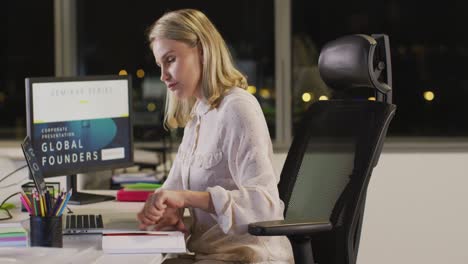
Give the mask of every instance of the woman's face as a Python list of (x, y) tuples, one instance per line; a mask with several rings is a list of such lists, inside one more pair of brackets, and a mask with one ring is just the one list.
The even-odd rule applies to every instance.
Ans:
[(202, 60), (201, 53), (198, 47), (191, 47), (184, 42), (168, 39), (156, 39), (150, 44), (157, 64), (161, 69), (161, 79), (166, 85), (169, 90), (180, 99), (194, 96), (201, 99), (200, 84), (202, 68)]

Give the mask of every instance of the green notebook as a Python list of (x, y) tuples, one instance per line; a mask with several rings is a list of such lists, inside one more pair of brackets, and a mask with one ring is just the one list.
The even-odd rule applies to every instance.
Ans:
[(135, 183), (133, 184), (122, 184), (125, 190), (131, 191), (133, 190), (137, 191), (150, 190), (156, 190), (156, 189), (161, 187), (162, 185), (163, 184), (145, 183)]

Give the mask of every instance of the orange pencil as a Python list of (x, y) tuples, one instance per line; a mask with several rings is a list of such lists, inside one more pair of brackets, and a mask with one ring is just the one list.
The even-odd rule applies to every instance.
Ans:
[(22, 191), (21, 196), (22, 196), (24, 201), (25, 201), (29, 208), (30, 209), (34, 208), (33, 207), (31, 201), (30, 201), (28, 196), (24, 193)]
[(30, 201), (28, 196), (23, 192), (21, 192), (21, 195), (30, 208), (32, 208), (32, 206), (31, 201)]

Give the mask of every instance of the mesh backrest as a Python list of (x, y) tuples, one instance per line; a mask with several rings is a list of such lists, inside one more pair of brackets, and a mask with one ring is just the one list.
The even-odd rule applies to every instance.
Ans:
[(282, 171), (280, 182), (278, 186), (281, 198), (286, 205), (285, 214), (285, 219), (314, 221), (329, 220), (333, 225), (333, 230), (319, 237), (313, 239), (314, 257), (321, 263), (354, 263), (357, 254), (366, 192), (372, 169), (377, 163), (387, 128), (395, 112), (396, 106), (380, 102), (370, 101), (320, 101), (311, 105), (301, 122), (301, 126), (295, 136)]
[[(340, 146), (333, 142), (333, 138), (319, 138), (309, 141), (307, 150), (304, 154), (295, 185), (289, 201), (288, 211), (286, 217), (288, 219), (307, 219), (328, 220), (333, 210), (336, 201), (342, 192), (348, 182), (349, 176), (354, 168), (354, 146), (343, 142)], [(318, 144), (317, 140), (325, 144)]]

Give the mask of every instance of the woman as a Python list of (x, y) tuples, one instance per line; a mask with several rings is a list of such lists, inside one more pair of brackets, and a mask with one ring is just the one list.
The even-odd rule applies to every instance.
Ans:
[[(254, 97), (245, 91), (247, 84), (245, 77), (234, 67), (230, 54), (222, 37), (206, 16), (198, 10), (184, 9), (165, 14), (152, 25), (149, 31), (149, 42), (157, 64), (161, 69), (161, 79), (169, 89), (166, 105), (165, 125), (170, 128), (185, 127), (184, 135), (172, 168), (163, 186), (149, 197), (138, 216), (142, 230), (153, 224), (158, 230), (170, 228), (187, 232), (180, 213), (183, 208), (189, 208), (193, 221), (187, 246), (195, 255), (193, 262), (205, 263), (228, 262), (257, 263), (292, 263), (292, 253), (290, 245), (285, 237), (259, 237), (248, 235), (247, 224), (254, 222), (282, 219), (284, 206), (278, 195), (277, 183), (279, 179), (272, 166), (272, 145), (262, 110)], [(179, 260), (174, 263), (183, 263)]]

